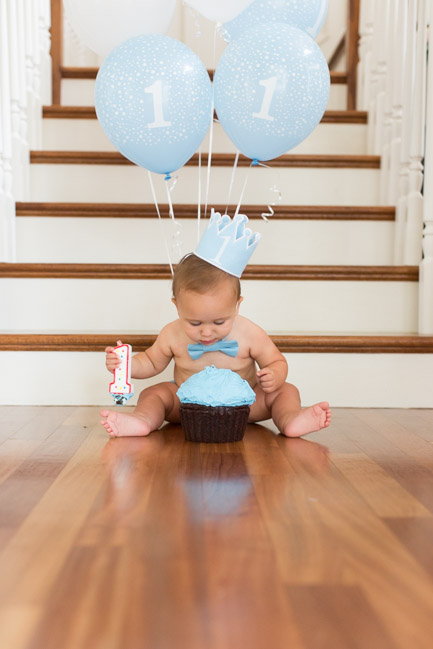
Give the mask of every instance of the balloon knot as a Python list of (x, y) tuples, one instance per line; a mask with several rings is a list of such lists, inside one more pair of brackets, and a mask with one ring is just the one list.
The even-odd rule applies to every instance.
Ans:
[(164, 180), (168, 181), (169, 180), (172, 178), (169, 172), (167, 172), (165, 176)]
[(252, 160), (251, 166), (258, 166), (259, 164), (259, 163), (258, 159), (253, 159), (253, 162)]

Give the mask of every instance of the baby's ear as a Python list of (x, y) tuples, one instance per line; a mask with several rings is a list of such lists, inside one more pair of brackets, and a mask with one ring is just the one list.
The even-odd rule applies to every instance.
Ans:
[(240, 296), (236, 306), (236, 313), (240, 312), (239, 311), (239, 309), (240, 305), (244, 298), (241, 296)]

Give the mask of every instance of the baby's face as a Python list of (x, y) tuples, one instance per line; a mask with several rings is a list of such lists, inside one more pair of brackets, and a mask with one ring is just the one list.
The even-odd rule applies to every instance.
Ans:
[(179, 317), (186, 334), (192, 341), (210, 345), (224, 338), (230, 333), (242, 299), (237, 302), (231, 284), (222, 284), (213, 293), (200, 294), (189, 291), (181, 291), (174, 302), (177, 308)]

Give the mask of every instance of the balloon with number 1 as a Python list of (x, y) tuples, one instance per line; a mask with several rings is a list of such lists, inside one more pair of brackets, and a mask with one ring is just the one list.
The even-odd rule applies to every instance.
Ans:
[(330, 75), (326, 59), (315, 41), (304, 31), (287, 24), (268, 23), (248, 29), (237, 39), (230, 43), (221, 57), (214, 76), (215, 106), (219, 120), (230, 139), (244, 155), (256, 161), (273, 159), (283, 154), (304, 140), (320, 122), (328, 102), (330, 86)]
[(167, 175), (183, 166), (199, 147), (207, 132), (211, 120), (212, 89), (208, 74), (202, 62), (187, 46), (173, 38), (158, 34), (150, 34), (131, 38), (114, 49), (103, 62), (97, 77), (95, 89), (95, 105), (98, 119), (106, 135), (119, 151), (131, 161), (151, 171)]

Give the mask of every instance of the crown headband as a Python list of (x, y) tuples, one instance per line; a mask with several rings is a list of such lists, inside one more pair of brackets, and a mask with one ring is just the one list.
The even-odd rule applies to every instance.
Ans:
[(236, 214), (232, 220), (228, 214), (222, 216), (212, 208), (208, 227), (203, 234), (194, 253), (196, 256), (230, 274), (240, 278), (262, 235), (247, 228), (248, 216), (241, 214)]

